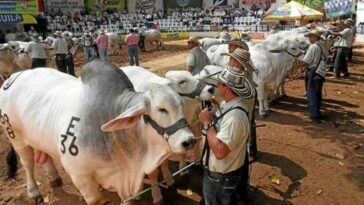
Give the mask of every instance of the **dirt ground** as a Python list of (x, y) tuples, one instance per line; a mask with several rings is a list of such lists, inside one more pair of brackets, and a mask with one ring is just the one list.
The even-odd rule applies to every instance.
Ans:
[[(364, 205), (364, 96), (364, 46), (360, 45), (354, 52), (354, 62), (349, 64), (350, 79), (331, 79), (332, 73), (329, 73), (325, 83), (324, 90), (323, 114), (327, 117), (321, 124), (313, 123), (308, 119), (306, 98), (303, 96), (304, 84), (302, 79), (291, 81), (286, 84), (288, 97), (282, 99), (273, 105), (269, 117), (265, 119), (258, 119), (257, 124), (263, 126), (257, 129), (259, 160), (251, 165), (251, 205), (287, 205), (291, 204), (304, 205)], [(201, 195), (201, 170), (197, 167), (193, 167), (188, 176), (176, 178), (175, 189), (162, 189), (166, 205), (197, 205)], [(47, 203), (54, 205), (84, 205), (85, 203), (62, 168), (58, 165), (64, 184), (63, 188), (67, 193), (57, 190), (52, 193), (42, 169), (37, 165), (35, 169), (35, 175)], [(20, 167), (16, 180), (8, 180), (0, 181), (0, 204), (15, 205), (29, 205), (34, 203), (26, 197), (24, 170)], [(147, 65), (149, 61), (163, 58), (166, 64), (171, 63), (172, 56), (186, 53), (184, 42), (167, 42), (168, 50), (141, 53), (141, 62)], [(0, 141), (0, 160), (4, 161), (9, 141), (2, 135)], [(151, 204), (150, 192), (132, 204), (139, 205)], [(125, 50), (121, 57), (111, 57), (117, 65), (127, 65)], [(105, 195), (111, 200), (111, 204), (120, 204), (115, 194), (104, 191)], [(4, 163), (0, 163), (0, 177), (4, 177)], [(77, 65), (81, 64), (79, 59)]]

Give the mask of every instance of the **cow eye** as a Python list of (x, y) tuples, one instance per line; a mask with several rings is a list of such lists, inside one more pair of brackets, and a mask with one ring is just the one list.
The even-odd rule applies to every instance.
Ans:
[(293, 51), (294, 49), (294, 51), (298, 49), (294, 48), (292, 48)]
[(179, 82), (179, 85), (181, 85), (187, 82), (186, 80), (183, 80)]
[(167, 110), (163, 108), (159, 108), (158, 111), (165, 114), (168, 114), (168, 111)]

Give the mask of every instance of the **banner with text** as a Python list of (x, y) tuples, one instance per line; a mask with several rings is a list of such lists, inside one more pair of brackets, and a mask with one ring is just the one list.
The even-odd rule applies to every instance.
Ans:
[(165, 9), (172, 8), (181, 8), (188, 7), (197, 8), (195, 7), (201, 8), (202, 4), (202, 0), (164, 0), (164, 3)]
[(38, 0), (17, 1), (16, 1), (0, 1), (0, 14), (37, 14), (39, 11), (38, 4)]
[(229, 3), (228, 2), (227, 0), (213, 0), (213, 6), (216, 7), (221, 6), (225, 6)]
[(326, 17), (328, 18), (332, 18), (350, 14), (352, 11), (352, 5), (353, 1), (351, 0), (325, 0), (325, 4), (324, 2)]
[(84, 0), (66, 0), (68, 1), (62, 0), (47, 0), (46, 3), (46, 9), (47, 11), (51, 11), (53, 9), (54, 11), (58, 11), (59, 8), (62, 12), (73, 12), (80, 11), (85, 9)]
[(108, 9), (119, 10), (125, 10), (126, 8), (126, 4), (125, 0), (87, 0), (87, 8), (93, 11), (104, 11)]
[(151, 14), (154, 11), (163, 10), (164, 8), (163, 4), (163, 0), (135, 0), (133, 1), (128, 1), (128, 9), (129, 13), (141, 13), (143, 12), (147, 14)]

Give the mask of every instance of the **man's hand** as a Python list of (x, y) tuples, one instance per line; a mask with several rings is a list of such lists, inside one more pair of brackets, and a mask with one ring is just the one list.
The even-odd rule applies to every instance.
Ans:
[(208, 124), (212, 122), (213, 121), (212, 116), (212, 115), (208, 110), (206, 107), (204, 110), (203, 109), (199, 115), (199, 121), (203, 124)]

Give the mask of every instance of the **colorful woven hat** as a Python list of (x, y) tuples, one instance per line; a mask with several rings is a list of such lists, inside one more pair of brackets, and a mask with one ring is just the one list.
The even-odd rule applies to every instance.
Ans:
[(253, 67), (251, 66), (249, 62), (250, 62), (250, 55), (249, 51), (245, 50), (241, 48), (237, 48), (231, 53), (224, 53), (220, 55), (227, 55), (237, 60), (244, 68), (250, 72), (254, 71), (253, 70)]
[(240, 47), (238, 48), (241, 48), (247, 51), (249, 51), (249, 48), (247, 44), (243, 41), (239, 39), (235, 38), (231, 39), (228, 43), (228, 45), (236, 45)]
[(237, 95), (246, 99), (250, 99), (254, 96), (253, 87), (249, 81), (246, 78), (244, 71), (233, 67), (227, 66), (223, 71), (213, 74), (201, 79), (200, 80), (208, 84), (211, 84), (216, 86), (217, 81), (218, 81), (226, 85), (232, 89)]

